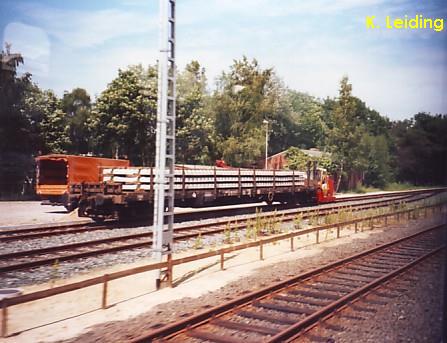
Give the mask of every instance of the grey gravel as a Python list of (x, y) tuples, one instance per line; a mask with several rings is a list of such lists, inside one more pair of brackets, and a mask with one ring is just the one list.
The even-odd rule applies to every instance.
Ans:
[[(320, 266), (333, 261), (419, 231), (440, 221), (435, 219), (424, 220), (413, 221), (409, 224), (390, 228), (382, 232), (373, 232), (367, 239), (355, 239), (351, 244), (344, 244), (334, 247), (327, 247), (318, 255), (280, 263), (264, 268), (259, 269), (254, 275), (240, 279), (225, 286), (220, 289), (197, 298), (185, 298), (160, 305), (148, 312), (130, 320), (121, 322), (110, 322), (92, 327), (90, 331), (75, 338), (64, 342), (68, 343), (81, 342), (85, 343), (96, 342), (108, 342), (115, 341), (126, 342), (154, 328), (177, 320), (251, 291), (256, 290), (276, 281)], [(428, 318), (440, 318), (433, 306), (415, 305), (424, 302), (420, 300), (420, 295), (423, 290), (433, 296), (433, 301), (440, 303), (440, 297), (432, 289), (441, 289), (441, 285), (434, 282), (431, 289), (421, 282), (414, 294), (410, 292), (396, 300), (403, 306), (407, 306), (405, 317), (412, 318), (405, 326), (398, 326), (394, 327), (395, 332), (390, 332), (385, 316), (383, 324), (377, 324), (382, 330), (371, 339), (378, 339), (374, 342), (394, 342), (393, 340), (399, 334), (405, 337), (408, 327), (414, 327), (414, 331), (420, 329), (418, 321), (421, 317), (421, 313), (417, 312), (414, 316), (406, 314), (415, 306), (419, 306)], [(363, 342), (364, 340), (356, 338), (357, 323), (351, 325), (355, 333), (346, 338), (345, 342)], [(440, 276), (438, 272), (427, 269), (427, 277), (423, 276), (420, 280), (426, 280), (430, 276), (439, 281)], [(381, 322), (381, 317), (374, 315), (370, 321)], [(374, 330), (374, 324), (369, 330)], [(392, 340), (387, 340), (388, 335)]]
[(135, 228), (112, 228), (101, 230), (95, 230), (87, 232), (67, 234), (55, 236), (44, 237), (37, 239), (27, 239), (19, 241), (11, 241), (7, 243), (0, 244), (1, 251), (5, 254), (11, 252), (33, 249), (37, 249), (50, 247), (68, 244), (102, 239), (123, 236), (133, 234), (148, 232), (149, 231), (147, 227), (137, 227)]
[[(0, 287), (20, 287), (28, 285), (43, 283), (53, 280), (68, 278), (81, 273), (85, 273), (91, 270), (121, 264), (130, 264), (142, 259), (146, 259), (151, 257), (151, 255), (149, 247), (122, 251), (100, 255), (96, 257), (91, 257), (70, 261), (58, 263), (57, 265), (39, 267), (28, 270), (6, 273), (2, 275)], [(147, 227), (137, 227), (135, 228), (122, 228), (108, 229), (75, 234), (71, 234), (60, 236), (56, 236), (33, 240), (27, 240), (16, 242), (11, 242), (0, 244), (0, 250), (4, 253), (55, 246), (63, 244), (80, 242), (88, 240), (94, 240), (111, 237), (116, 237), (131, 234), (146, 232), (151, 229)], [(217, 234), (215, 235), (205, 235), (201, 237), (201, 243), (196, 239), (192, 239), (177, 241), (174, 246), (174, 252), (178, 252), (196, 247), (201, 244), (208, 249), (218, 246), (224, 243), (225, 239), (225, 234)], [(202, 220), (202, 221), (183, 223), (177, 227), (187, 226), (196, 223), (213, 223), (215, 219)], [(245, 238), (246, 230), (238, 231), (239, 239)], [(281, 229), (286, 230), (290, 229), (289, 224), (283, 224)], [(222, 219), (234, 222), (234, 217), (228, 217)], [(365, 203), (365, 201), (355, 201), (354, 203)], [(332, 205), (328, 204), (321, 207), (322, 208)], [(249, 215), (239, 217), (245, 218)]]
[[(387, 286), (379, 289), (380, 293), (395, 295), (394, 299), (375, 295), (369, 295), (356, 303), (359, 307), (376, 309), (375, 313), (355, 311), (350, 308), (327, 320), (325, 324), (342, 326), (344, 330), (330, 330), (321, 325), (307, 333), (309, 333), (295, 342), (327, 342), (330, 337), (337, 343), (364, 342), (372, 343), (379, 342), (428, 342), (441, 342), (442, 330), (442, 308), (444, 293), (445, 254), (438, 254), (437, 256), (413, 269), (410, 277), (406, 274), (394, 280)], [(367, 301), (382, 301), (382, 305), (373, 305)], [(351, 319), (346, 316), (353, 316), (361, 318), (361, 320)], [(317, 341), (314, 336), (322, 338)]]

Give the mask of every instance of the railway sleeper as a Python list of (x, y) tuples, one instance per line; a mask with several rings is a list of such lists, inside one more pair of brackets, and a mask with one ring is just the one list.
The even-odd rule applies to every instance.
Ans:
[(376, 305), (384, 305), (388, 304), (388, 302), (381, 300), (375, 299), (371, 299), (365, 298), (361, 300), (363, 302), (367, 304)]
[(381, 268), (365, 267), (361, 265), (357, 265), (353, 266), (347, 266), (346, 269), (349, 270), (356, 271), (360, 271), (373, 274), (383, 274), (385, 271), (385, 273), (390, 270), (392, 269), (388, 268)]
[(309, 333), (307, 333), (306, 332), (305, 337), (312, 342), (319, 342), (317, 343), (326, 342), (331, 342), (331, 338), (332, 339), (330, 336), (322, 336)]
[(301, 307), (297, 307), (286, 305), (282, 305), (270, 302), (262, 302), (258, 301), (253, 303), (253, 306), (276, 310), (282, 312), (298, 314), (303, 315), (309, 315), (315, 313), (315, 310)]
[(264, 335), (274, 335), (280, 332), (280, 329), (270, 328), (263, 326), (256, 325), (236, 322), (229, 320), (222, 319), (214, 319), (210, 321), (210, 324), (217, 326), (226, 328), (238, 331), (244, 331), (253, 332)]
[[(210, 333), (211, 332), (206, 332), (202, 330), (194, 329), (195, 330), (190, 330), (186, 332), (186, 335), (195, 338), (205, 341), (207, 341), (219, 343), (240, 343), (240, 339), (234, 338), (236, 337), (226, 335)], [(244, 339), (244, 343), (259, 343), (259, 341), (248, 340)]]
[(336, 300), (340, 298), (340, 296), (331, 294), (314, 291), (308, 290), (289, 290), (288, 293), (295, 295), (302, 296), (306, 296), (317, 299), (325, 299)]
[(327, 321), (323, 321), (319, 324), (324, 328), (333, 331), (340, 332), (344, 331), (344, 328), (341, 326), (330, 323), (327, 322)]
[(318, 301), (307, 298), (306, 299), (302, 298), (292, 297), (294, 296), (283, 295), (279, 294), (281, 295), (274, 296), (273, 299), (288, 302), (292, 302), (302, 304), (304, 305), (317, 306), (319, 307), (324, 306), (330, 302), (326, 301)]
[(355, 311), (362, 312), (376, 313), (377, 311), (377, 309), (368, 307), (363, 307), (356, 304), (349, 304), (348, 307)]
[(269, 314), (265, 314), (261, 312), (244, 311), (240, 311), (236, 313), (239, 316), (248, 318), (255, 319), (272, 322), (275, 323), (283, 325), (288, 325), (295, 324), (297, 320), (290, 319), (290, 317), (283, 316), (277, 315), (273, 316)]
[[(313, 285), (308, 287), (311, 289), (315, 289), (324, 291), (329, 292), (335, 292), (348, 293), (355, 289), (356, 287), (357, 286), (341, 285), (339, 284), (341, 283), (335, 283), (332, 281), (327, 281), (320, 285)], [(306, 286), (307, 288), (307, 285), (303, 285)]]

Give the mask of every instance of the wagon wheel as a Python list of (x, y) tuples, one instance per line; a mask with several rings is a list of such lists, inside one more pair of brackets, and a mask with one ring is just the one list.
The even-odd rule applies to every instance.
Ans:
[(267, 196), (267, 199), (265, 200), (268, 205), (272, 205), (274, 198), (274, 194), (273, 192), (269, 192)]
[(103, 223), (105, 220), (106, 219), (102, 216), (96, 216), (92, 217), (95, 222), (98, 223)]

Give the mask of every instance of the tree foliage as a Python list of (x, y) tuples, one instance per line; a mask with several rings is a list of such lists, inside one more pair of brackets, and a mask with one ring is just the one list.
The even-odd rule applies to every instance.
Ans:
[(179, 163), (196, 164), (212, 164), (212, 159), (215, 153), (215, 143), (214, 123), (210, 107), (210, 98), (206, 90), (207, 84), (205, 73), (205, 69), (201, 67), (198, 61), (193, 61), (186, 66), (184, 71), (177, 76), (177, 84), (176, 137), (176, 158)]
[(90, 116), (91, 108), (91, 100), (89, 95), (85, 89), (80, 88), (76, 88), (69, 92), (65, 92), (62, 98), (61, 104), (62, 110), (65, 114), (67, 123), (69, 128), (70, 147), (68, 149), (70, 153), (81, 154), (85, 154), (89, 153), (92, 145), (91, 141), (90, 132), (88, 125), (88, 120)]
[[(341, 79), (338, 97), (321, 100), (305, 93), (287, 89), (272, 68), (262, 68), (255, 59), (244, 58), (235, 61), (218, 77), (216, 90), (211, 93), (208, 88), (205, 70), (198, 61), (191, 61), (177, 76), (176, 139), (177, 163), (196, 164), (213, 164), (215, 160), (221, 158), (234, 167), (250, 167), (263, 160), (265, 152), (266, 120), (268, 121), (269, 155), (286, 150), (289, 169), (305, 170), (308, 161), (313, 160), (298, 148), (317, 148), (326, 153), (318, 160), (318, 164), (339, 177), (341, 187), (352, 188), (358, 182), (377, 187), (384, 187), (388, 182), (396, 180), (422, 184), (447, 184), (446, 147), (447, 115), (432, 115), (421, 112), (408, 120), (392, 122), (352, 94), (352, 86), (346, 76)], [(24, 193), (23, 185), (33, 183), (33, 157), (39, 154), (66, 152), (76, 154), (93, 153), (100, 156), (129, 158), (134, 165), (154, 165), (157, 100), (157, 67), (136, 65), (119, 70), (117, 75), (97, 98), (92, 100), (85, 89), (75, 88), (59, 99), (53, 91), (40, 89), (32, 80), (30, 74), (17, 75), (16, 68), (24, 61), (20, 54), (10, 54), (9, 48), (1, 53), (0, 88), (0, 194)]]
[(99, 96), (92, 110), (92, 115), (89, 121), (89, 125), (94, 137), (94, 153), (110, 157), (114, 156), (127, 157), (135, 164), (150, 165), (154, 163), (154, 154), (156, 118), (157, 88), (157, 70), (154, 65), (147, 68), (138, 65), (118, 71), (118, 75)]
[(314, 157), (307, 154), (300, 149), (296, 147), (292, 147), (287, 149), (286, 153), (287, 163), (287, 168), (291, 170), (295, 170), (306, 171), (309, 162), (314, 163), (312, 162), (317, 162), (318, 166), (325, 169), (330, 173), (334, 172), (336, 167), (333, 162), (330, 155), (324, 152), (320, 157)]
[(65, 153), (70, 144), (69, 127), (65, 113), (62, 110), (60, 101), (51, 90), (47, 90), (43, 91), (35, 85), (31, 85), (25, 94), (23, 110), (27, 117), (30, 124), (33, 136), (34, 148), (33, 153), (43, 154), (54, 153)]
[(8, 46), (7, 51), (2, 51), (0, 55), (0, 197), (13, 195), (23, 193), (23, 186), (24, 182), (30, 175), (30, 171), (33, 163), (31, 153), (33, 146), (33, 140), (31, 136), (31, 128), (26, 115), (23, 110), (23, 106), (26, 89), (30, 86), (30, 74), (26, 74), (20, 77), (17, 76), (16, 70), (19, 65), (23, 63), (23, 57), (19, 54), (10, 54)]
[(365, 133), (361, 140), (360, 149), (362, 159), (362, 163), (365, 167), (362, 171), (364, 175), (364, 183), (371, 186), (381, 188), (385, 187), (387, 183), (391, 181), (392, 177), (390, 167), (390, 157), (388, 140), (385, 135), (375, 136)]
[(395, 141), (396, 168), (399, 180), (405, 181), (420, 185), (436, 185), (447, 184), (447, 115), (431, 115), (423, 112), (419, 112), (410, 120), (405, 120), (394, 123), (392, 130), (392, 134)]
[(292, 144), (294, 132), (290, 128), (294, 126), (290, 111), (290, 107), (284, 96), (286, 91), (272, 68), (262, 69), (254, 58), (251, 62), (245, 56), (240, 60), (235, 60), (231, 66), (229, 72), (223, 72), (218, 81), (218, 86), (213, 95), (213, 110), (215, 118), (215, 129), (218, 141), (218, 149), (223, 157), (235, 166), (250, 166), (261, 158), (265, 152), (265, 143), (264, 139), (266, 127), (264, 120), (268, 120), (270, 143), (269, 154), (283, 150)]
[(291, 90), (289, 90), (286, 95), (290, 104), (292, 110), (291, 115), (294, 125), (289, 129), (294, 130), (294, 139), (295, 145), (306, 149), (318, 147), (323, 147), (327, 131), (327, 125), (323, 118), (323, 103), (314, 97), (307, 94)]
[(391, 159), (390, 154), (389, 120), (366, 106), (364, 102), (352, 95), (352, 86), (345, 75), (340, 82), (339, 98), (335, 100), (327, 99), (323, 108), (323, 117), (326, 123), (327, 131), (325, 143), (330, 152), (335, 163), (339, 165), (337, 188), (340, 184), (340, 181), (345, 180), (343, 185), (346, 189), (355, 187), (357, 182), (363, 182), (368, 185), (382, 187), (392, 179), (390, 168)]

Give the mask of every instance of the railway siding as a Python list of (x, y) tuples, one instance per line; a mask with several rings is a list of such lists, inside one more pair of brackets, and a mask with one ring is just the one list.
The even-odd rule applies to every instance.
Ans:
[[(347, 208), (342, 205), (332, 205), (325, 209), (289, 210), (278, 213), (258, 213), (253, 216), (242, 217), (232, 223), (225, 220), (189, 225), (176, 228), (174, 238), (176, 242), (175, 251), (181, 250), (185, 240), (197, 238), (193, 245), (197, 248), (201, 246), (202, 235), (207, 236), (223, 233), (224, 237), (219, 240), (219, 244), (230, 243), (234, 240), (239, 241), (241, 231), (246, 240), (257, 240), (258, 236), (270, 235), (285, 231), (290, 231), (290, 224), (285, 224), (293, 221), (296, 229), (300, 229), (302, 220), (306, 218), (310, 226), (317, 226), (322, 223), (321, 217), (325, 216), (323, 222), (332, 223), (336, 221), (345, 221), (350, 218), (362, 216), (361, 211), (367, 211), (363, 216), (370, 216), (377, 213), (382, 214), (388, 211), (393, 207), (404, 208), (412, 202), (430, 200), (431, 192), (427, 195), (422, 194), (409, 199), (405, 199), (405, 203), (395, 200), (380, 200)], [(63, 244), (54, 246), (48, 239), (42, 247), (42, 242), (38, 241), (31, 245), (27, 244), (28, 250), (15, 250), (12, 244), (6, 250), (13, 250), (0, 255), (0, 272), (14, 271), (26, 268), (57, 264), (58, 268), (60, 262), (70, 261), (82, 258), (98, 256), (105, 258), (113, 253), (146, 247), (151, 244), (151, 232), (147, 232), (143, 227), (136, 232), (125, 235), (120, 235), (117, 229), (98, 239), (85, 241), (80, 241), (71, 235), (72, 240), (61, 237)], [(343, 226), (336, 228), (338, 239)], [(147, 248), (141, 257), (146, 257), (150, 252)], [(319, 230), (316, 234), (317, 243), (320, 239)], [(355, 224), (355, 232), (357, 232), (357, 224)], [(38, 246), (33, 250), (32, 245)], [(292, 248), (294, 243), (291, 239)], [(369, 223), (370, 227), (374, 223)], [(208, 241), (212, 238), (208, 237)]]
[[(172, 268), (175, 266), (197, 260), (207, 258), (214, 256), (220, 256), (221, 267), (224, 267), (223, 261), (225, 261), (224, 255), (231, 252), (251, 247), (260, 246), (260, 258), (263, 259), (263, 251), (262, 247), (267, 244), (287, 239), (293, 239), (298, 236), (330, 229), (340, 227), (340, 225), (346, 226), (372, 219), (378, 220), (394, 216), (402, 220), (404, 215), (409, 218), (413, 212), (421, 210), (419, 209), (411, 209), (409, 210), (401, 211), (379, 215), (369, 218), (363, 218), (346, 222), (320, 226), (315, 228), (304, 230), (297, 232), (292, 232), (249, 243), (240, 244), (225, 248), (179, 259), (174, 259), (170, 261), (159, 264), (154, 264), (126, 270), (104, 276), (91, 279), (51, 289), (24, 295), (10, 299), (6, 299), (2, 301), (1, 305), (4, 310), (3, 322), (7, 324), (7, 309), (12, 306), (72, 291), (85, 287), (102, 284), (102, 303), (104, 307), (107, 306), (107, 294), (106, 289), (109, 281), (144, 272), (151, 270), (162, 268)], [(426, 208), (436, 209), (441, 207), (429, 206)], [(7, 335), (7, 329), (4, 329), (3, 335)], [(426, 215), (426, 211), (421, 212)], [(292, 250), (294, 245), (291, 245)]]

